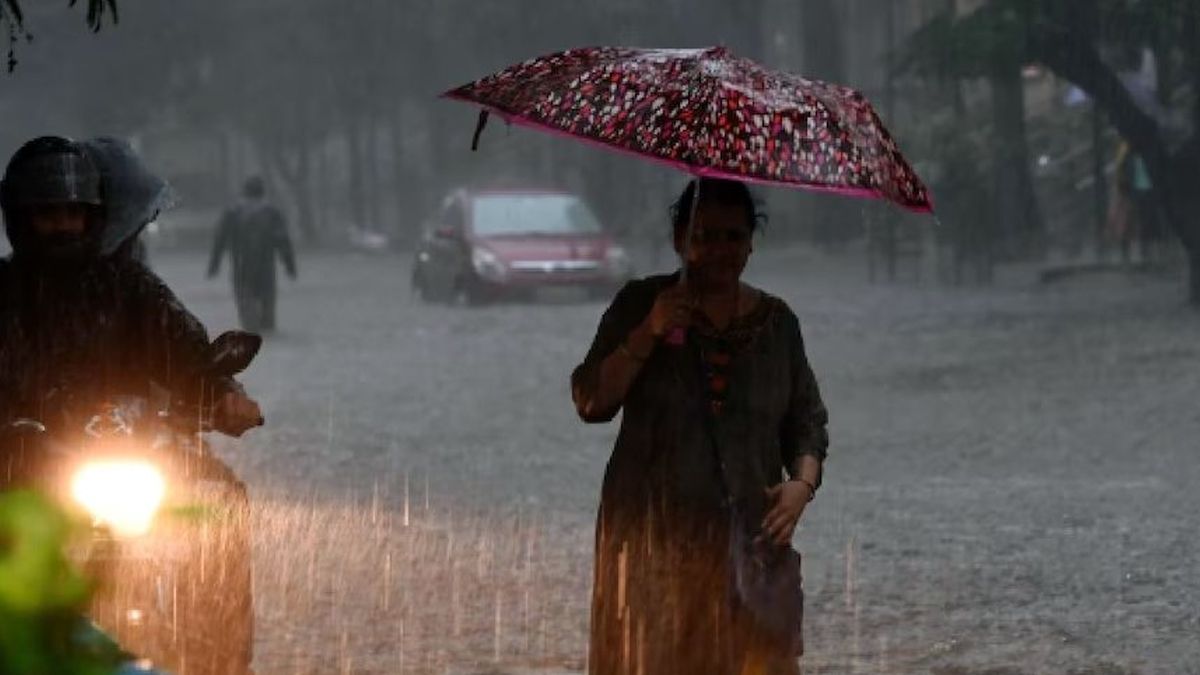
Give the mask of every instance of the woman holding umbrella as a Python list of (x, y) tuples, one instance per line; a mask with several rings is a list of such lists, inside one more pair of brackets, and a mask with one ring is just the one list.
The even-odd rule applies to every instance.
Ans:
[(682, 271), (632, 282), (622, 289), (603, 316), (589, 353), (571, 377), (574, 402), (584, 421), (605, 423), (624, 410), (620, 432), (605, 475), (598, 521), (590, 655), (591, 675), (742, 675), (797, 672), (803, 610), (798, 554), (788, 545), (799, 520), (818, 487), (827, 444), (826, 413), (806, 357), (798, 320), (782, 300), (741, 282), (758, 216), (746, 182), (886, 199), (918, 213), (932, 210), (928, 192), (865, 97), (851, 88), (767, 69), (724, 48), (668, 50), (597, 47), (570, 50), (531, 59), (447, 92), (446, 97), (482, 106), (473, 148), (491, 113), (511, 122), (667, 164), (697, 176), (674, 205), (673, 236)]
[[(803, 511), (818, 489), (827, 444), (826, 413), (805, 354), (798, 320), (782, 300), (740, 281), (759, 218), (749, 190), (741, 182), (702, 179), (690, 244), (686, 232), (697, 182), (691, 182), (672, 210), (675, 248), (689, 272), (684, 284), (679, 273), (634, 281), (621, 290), (604, 315), (590, 350), (571, 378), (574, 399), (579, 415), (588, 422), (606, 422), (624, 409), (620, 433), (604, 479), (598, 525), (590, 659), (592, 674), (645, 673), (797, 673), (795, 647), (766, 633), (735, 597), (730, 516), (768, 547), (787, 547)], [(665, 343), (672, 328), (687, 328), (688, 342), (679, 348)]]

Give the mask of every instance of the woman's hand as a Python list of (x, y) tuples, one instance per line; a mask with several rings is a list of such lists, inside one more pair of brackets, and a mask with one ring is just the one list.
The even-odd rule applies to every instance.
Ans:
[(659, 339), (675, 328), (687, 328), (691, 322), (692, 313), (696, 305), (696, 298), (682, 282), (660, 292), (647, 318), (648, 328), (654, 338)]
[(791, 540), (795, 529), (806, 507), (813, 495), (811, 487), (803, 481), (792, 480), (783, 482), (766, 490), (769, 506), (768, 511), (762, 522), (762, 533), (759, 539), (779, 545), (787, 545)]

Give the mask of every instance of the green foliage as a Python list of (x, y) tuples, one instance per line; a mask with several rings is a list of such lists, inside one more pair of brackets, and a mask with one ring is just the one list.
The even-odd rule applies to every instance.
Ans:
[(127, 658), (116, 645), (81, 617), (89, 595), (89, 584), (67, 559), (64, 548), (81, 527), (41, 495), (29, 492), (0, 493), (0, 675), (110, 675)]
[(956, 78), (986, 77), (1000, 65), (1014, 61), (1031, 62), (1037, 61), (1036, 40), (1049, 35), (1069, 35), (1122, 57), (1146, 45), (1169, 57), (1188, 43), (1187, 22), (1180, 19), (1200, 10), (1200, 0), (992, 0), (973, 12), (958, 17), (947, 11), (941, 12), (912, 34), (898, 50), (893, 61), (897, 72), (929, 77)]
[(0, 505), (0, 528), (5, 544), (0, 561), (0, 606), (14, 612), (30, 614), (45, 611), (68, 610), (77, 607), (86, 600), (87, 584), (72, 568), (61, 550), (73, 528), (66, 516), (51, 507), (36, 494), (23, 492), (6, 495)]
[(941, 12), (912, 34), (899, 49), (894, 61), (897, 72), (944, 78), (965, 78), (986, 77), (1002, 66), (1027, 59), (1027, 44), (1029, 27), (1040, 18), (1041, 9), (1038, 3), (1030, 0), (995, 0), (966, 16), (956, 16), (948, 11)]

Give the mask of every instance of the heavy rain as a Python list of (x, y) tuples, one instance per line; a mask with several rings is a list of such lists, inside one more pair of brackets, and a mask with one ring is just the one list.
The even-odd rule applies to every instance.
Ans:
[[(802, 673), (1168, 675), (1200, 672), (1200, 313), (1200, 3), (1195, 0), (178, 0), (172, 2), (0, 0), (0, 24), (10, 37), (8, 72), (0, 74), (0, 153), (8, 167), (0, 194), (10, 246), (0, 272), (0, 448), (8, 474), (0, 498), (0, 674), (135, 672), (270, 674), (627, 675)], [(703, 576), (738, 555), (727, 540), (729, 493), (783, 482), (799, 506), (783, 532), (803, 561), (803, 651), (764, 646), (743, 581)], [(170, 406), (139, 418), (167, 445), (160, 484), (113, 463), (89, 494), (36, 459), (34, 438), (53, 437), (62, 394), (100, 393), (105, 412), (69, 429), (71, 468), (129, 420), (111, 396), (137, 373)], [(691, 408), (670, 399), (686, 385), (654, 379), (694, 352), (711, 368), (705, 325), (735, 350), (729, 372), (705, 370)], [(698, 251), (679, 287), (697, 289), (682, 347), (655, 318), (683, 250)], [(701, 298), (731, 268), (736, 291), (724, 328)], [(133, 535), (116, 534), (136, 496), (161, 509)], [(626, 409), (604, 424), (594, 410), (627, 371)], [(786, 162), (771, 154), (807, 119), (826, 119)], [(748, 183), (760, 227), (743, 230), (740, 192), (718, 178)], [(654, 88), (699, 73), (724, 93)], [(53, 174), (71, 198), (30, 202)], [(763, 484), (753, 483), (763, 442), (774, 461)], [(679, 610), (712, 602), (711, 624)], [(703, 164), (699, 196), (680, 195)], [(85, 625), (90, 647), (64, 648)], [(595, 58), (605, 79), (577, 76)], [(519, 76), (475, 82), (509, 68)]]

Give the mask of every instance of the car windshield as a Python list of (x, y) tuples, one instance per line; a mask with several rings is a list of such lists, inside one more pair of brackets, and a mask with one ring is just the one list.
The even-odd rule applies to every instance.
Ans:
[(475, 197), (473, 205), (473, 227), (476, 234), (482, 236), (540, 235), (563, 235), (600, 233), (601, 227), (592, 211), (577, 196), (562, 194), (495, 194)]

